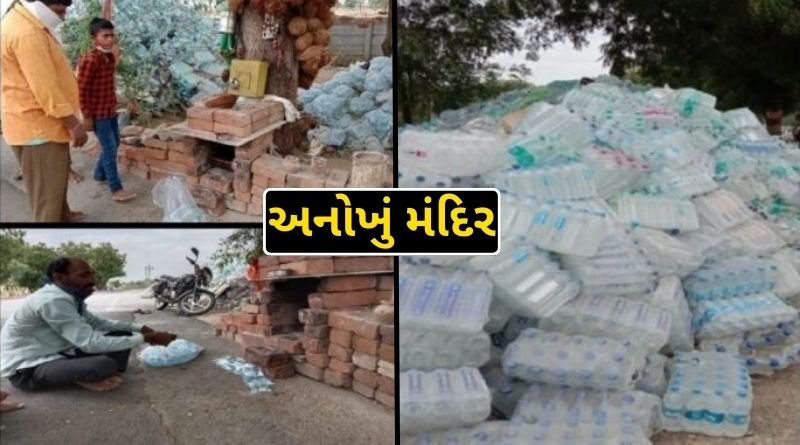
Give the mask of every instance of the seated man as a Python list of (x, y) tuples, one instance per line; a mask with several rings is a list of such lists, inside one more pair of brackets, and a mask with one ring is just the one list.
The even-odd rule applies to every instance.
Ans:
[(92, 314), (86, 309), (85, 300), (93, 293), (95, 285), (95, 272), (85, 261), (75, 258), (58, 258), (47, 266), (47, 276), (50, 282), (27, 298), (12, 314), (0, 332), (0, 376), (7, 377), (15, 387), (24, 390), (34, 390), (75, 384), (94, 391), (105, 391), (118, 387), (124, 380), (117, 374), (126, 371), (130, 349), (145, 343), (167, 346), (177, 336), (164, 332), (157, 332), (143, 325), (103, 319)]

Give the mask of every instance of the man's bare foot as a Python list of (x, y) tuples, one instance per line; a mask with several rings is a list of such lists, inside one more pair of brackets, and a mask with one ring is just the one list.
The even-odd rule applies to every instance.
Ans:
[(126, 202), (135, 199), (138, 195), (135, 193), (123, 190), (121, 190), (112, 194), (112, 200), (119, 202)]
[(9, 394), (3, 391), (0, 391), (0, 412), (8, 412), (21, 409), (25, 407), (24, 403), (9, 401), (5, 401)]
[(86, 214), (82, 212), (78, 212), (70, 211), (68, 215), (68, 222), (78, 222), (83, 220), (86, 218)]
[(109, 391), (115, 389), (121, 385), (122, 383), (117, 376), (114, 376), (98, 382), (76, 382), (76, 384), (82, 387), (91, 391), (95, 391), (100, 392)]
[(69, 182), (75, 184), (76, 184), (83, 181), (84, 177), (80, 174), (72, 170), (70, 170), (69, 175)]

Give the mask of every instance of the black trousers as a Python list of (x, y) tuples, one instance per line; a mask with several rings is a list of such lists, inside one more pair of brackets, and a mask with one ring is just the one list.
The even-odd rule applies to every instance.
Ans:
[[(29, 391), (72, 385), (79, 381), (88, 383), (101, 381), (126, 370), (131, 349), (107, 353), (97, 354), (90, 354), (79, 350), (73, 355), (62, 354), (64, 358), (51, 361), (33, 367), (18, 370), (9, 379), (13, 386), (19, 389)], [(131, 336), (132, 332), (124, 331), (115, 331), (104, 335), (108, 336)]]

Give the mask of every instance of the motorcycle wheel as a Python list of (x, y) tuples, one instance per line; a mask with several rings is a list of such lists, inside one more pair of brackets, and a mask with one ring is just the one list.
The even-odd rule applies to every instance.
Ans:
[(208, 290), (201, 289), (196, 291), (198, 295), (197, 302), (193, 301), (193, 292), (189, 291), (179, 298), (179, 308), (185, 315), (194, 316), (202, 315), (212, 310), (216, 303), (216, 298), (214, 293)]

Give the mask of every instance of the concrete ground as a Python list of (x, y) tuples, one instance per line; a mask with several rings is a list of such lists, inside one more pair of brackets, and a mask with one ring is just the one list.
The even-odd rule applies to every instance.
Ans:
[[(107, 393), (97, 393), (75, 388), (25, 394), (14, 388), (4, 379), (0, 384), (15, 400), (27, 404), (23, 410), (2, 414), (0, 422), (5, 428), (1, 437), (4, 445), (37, 445), (45, 443), (81, 444), (98, 443), (125, 443), (130, 445), (231, 444), (261, 443), (280, 444), (394, 444), (394, 412), (351, 391), (334, 388), (301, 376), (275, 381), (274, 392), (249, 395), (241, 378), (216, 367), (212, 360), (225, 355), (240, 355), (240, 345), (213, 335), (212, 327), (198, 319), (179, 317), (168, 310), (147, 315), (136, 315), (136, 320), (158, 330), (167, 330), (203, 346), (205, 350), (197, 360), (176, 368), (150, 368), (137, 359), (133, 352), (123, 387)], [(125, 312), (102, 313), (105, 317), (132, 320), (131, 303), (137, 294), (131, 293), (117, 298), (93, 296), (89, 308), (97, 313), (103, 307), (125, 308)], [(8, 317), (17, 300), (3, 300), (2, 317)], [(151, 300), (139, 300), (138, 306), (152, 310)]]
[[(139, 194), (138, 199), (125, 203), (114, 202), (107, 187), (97, 185), (91, 178), (97, 157), (88, 153), (73, 151), (72, 158), (75, 170), (86, 178), (82, 183), (70, 184), (68, 192), (68, 201), (72, 210), (84, 212), (87, 216), (86, 222), (162, 222), (163, 210), (154, 204), (151, 192), (156, 182), (147, 181), (127, 173), (120, 173), (125, 188)], [(18, 164), (12, 150), (0, 139), (0, 222), (31, 222), (30, 212), (23, 182), (14, 179), (18, 168)], [(259, 222), (260, 218), (236, 212), (229, 211), (220, 218), (210, 217), (213, 222)]]

